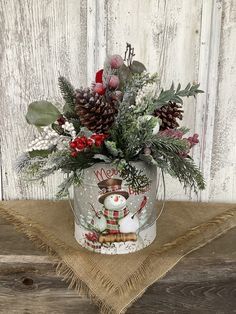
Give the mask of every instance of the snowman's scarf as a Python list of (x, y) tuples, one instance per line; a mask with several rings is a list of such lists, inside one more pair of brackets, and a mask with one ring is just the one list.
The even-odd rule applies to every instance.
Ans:
[(105, 208), (104, 207), (103, 214), (106, 218), (107, 222), (107, 228), (110, 234), (115, 234), (119, 233), (119, 227), (118, 223), (119, 219), (120, 219), (126, 216), (129, 212), (130, 211), (126, 208), (125, 208), (122, 210), (117, 211), (115, 210), (109, 210)]
[(107, 218), (112, 219), (116, 219), (114, 220), (119, 219), (125, 217), (129, 212), (128, 208), (124, 208), (123, 210), (116, 211), (118, 210), (109, 210), (105, 208), (103, 210), (103, 215)]

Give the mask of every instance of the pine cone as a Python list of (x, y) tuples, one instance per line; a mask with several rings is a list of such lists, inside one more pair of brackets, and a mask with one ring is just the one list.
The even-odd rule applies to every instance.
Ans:
[(110, 128), (114, 122), (116, 114), (118, 113), (117, 107), (117, 101), (111, 99), (107, 100), (105, 95), (100, 95), (96, 93), (92, 90), (88, 88), (80, 89), (76, 90), (76, 102), (75, 111), (79, 118), (82, 125), (86, 127), (90, 130), (96, 133), (107, 133)]
[(177, 121), (177, 119), (182, 120), (183, 117), (182, 112), (183, 114), (182, 106), (173, 102), (169, 102), (168, 105), (164, 105), (160, 108), (156, 109), (154, 112), (154, 116), (155, 116), (159, 117), (162, 121), (162, 123), (160, 129), (160, 130), (164, 130), (168, 128), (174, 129), (178, 127), (179, 127), (179, 125)]

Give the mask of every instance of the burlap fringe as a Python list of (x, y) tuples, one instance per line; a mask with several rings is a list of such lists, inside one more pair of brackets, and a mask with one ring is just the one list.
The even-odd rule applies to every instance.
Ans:
[[(98, 306), (102, 314), (116, 314), (117, 312), (110, 306), (96, 296), (92, 292), (84, 282), (75, 275), (73, 270), (68, 266), (66, 262), (62, 260), (55, 250), (54, 250), (41, 239), (39, 235), (39, 230), (34, 226), (37, 224), (29, 223), (25, 223), (21, 221), (20, 216), (14, 216), (6, 209), (1, 206), (0, 211), (2, 216), (8, 221), (13, 224), (16, 230), (22, 233), (28, 237), (34, 244), (38, 248), (46, 251), (49, 256), (53, 258), (54, 265), (56, 273), (59, 277), (68, 284), (68, 288), (73, 289), (79, 293), (77, 294), (83, 295), (90, 299), (92, 302)], [(109, 287), (110, 283), (105, 279), (103, 279), (104, 284)], [(64, 245), (57, 241), (56, 245), (59, 245), (65, 249)], [(96, 275), (101, 279), (101, 275), (96, 271)], [(51, 241), (56, 240), (51, 237)], [(55, 259), (61, 259), (59, 261)]]
[[(128, 290), (136, 289), (140, 286), (141, 287), (142, 282), (152, 270), (151, 263), (153, 257), (172, 249), (179, 247), (183, 244), (190, 241), (198, 235), (204, 232), (208, 229), (212, 229), (222, 227), (220, 233), (218, 228), (208, 239), (204, 238), (204, 242), (200, 242), (198, 246), (193, 249), (186, 252), (182, 252), (180, 259), (192, 251), (197, 249), (221, 235), (236, 225), (236, 220), (235, 209), (231, 209), (207, 222), (191, 229), (177, 239), (162, 246), (160, 249), (153, 252), (146, 258), (135, 272), (119, 287), (115, 289), (113, 282), (97, 269), (95, 264), (93, 262), (93, 268), (91, 274), (97, 277), (108, 291), (112, 290), (120, 295), (126, 294)], [(105, 300), (101, 300), (95, 295), (92, 292), (84, 282), (75, 275), (73, 270), (65, 261), (61, 260), (59, 262), (55, 260), (57, 275), (61, 277), (63, 281), (67, 282), (70, 288), (76, 290), (78, 293), (87, 297), (100, 308), (101, 313), (106, 314), (113, 314), (118, 313), (114, 309), (105, 302)], [(62, 259), (49, 245), (45, 243), (43, 235), (33, 222), (27, 222), (22, 221), (21, 216), (13, 215), (5, 208), (1, 207), (1, 212), (4, 218), (13, 224), (17, 230), (25, 234), (37, 247), (46, 251), (50, 256)], [(45, 231), (48, 239), (64, 249), (66, 249), (66, 245), (50, 235)], [(133, 299), (131, 303), (126, 306), (120, 313), (124, 313), (146, 290), (144, 289), (137, 298)], [(71, 252), (71, 248), (67, 248), (68, 252)]]
[[(160, 255), (163, 253), (180, 247), (184, 244), (188, 243), (199, 235), (204, 233), (205, 234), (207, 229), (212, 230), (210, 231), (207, 239), (206, 235), (203, 240), (198, 242), (200, 243), (191, 249), (189, 247), (182, 250), (179, 260), (191, 252), (198, 249), (203, 246), (225, 233), (232, 228), (236, 226), (236, 207), (235, 209), (231, 209), (207, 222), (201, 224), (189, 230), (184, 234), (173, 241), (165, 244), (159, 249), (150, 253), (150, 255), (144, 260), (135, 273), (130, 276), (119, 288), (117, 288), (116, 292), (122, 295), (130, 289), (136, 289), (141, 285), (143, 280), (152, 270), (151, 261), (155, 255), (156, 256)], [(212, 233), (214, 227), (215, 231)], [(166, 272), (163, 276), (167, 274)]]

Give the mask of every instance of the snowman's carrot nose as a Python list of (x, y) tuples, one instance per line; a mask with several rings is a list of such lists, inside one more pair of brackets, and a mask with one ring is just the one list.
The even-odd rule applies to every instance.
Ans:
[(119, 199), (118, 196), (115, 196), (114, 199), (115, 202), (118, 202)]

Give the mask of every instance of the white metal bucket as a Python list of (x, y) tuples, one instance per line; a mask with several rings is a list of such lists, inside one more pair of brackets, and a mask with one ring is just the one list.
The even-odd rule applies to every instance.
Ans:
[[(139, 194), (135, 193), (127, 186), (125, 181), (121, 179), (116, 169), (111, 164), (99, 163), (85, 170), (83, 185), (78, 187), (74, 186), (74, 201), (75, 227), (75, 238), (80, 245), (96, 253), (109, 254), (125, 254), (134, 252), (142, 249), (151, 244), (154, 240), (156, 236), (156, 225), (157, 213), (156, 202), (157, 180), (157, 168), (153, 166), (149, 166), (142, 162), (136, 162), (135, 166), (144, 171), (147, 176), (151, 179), (151, 185)], [(141, 204), (145, 206), (137, 214), (133, 215), (140, 208)]]

